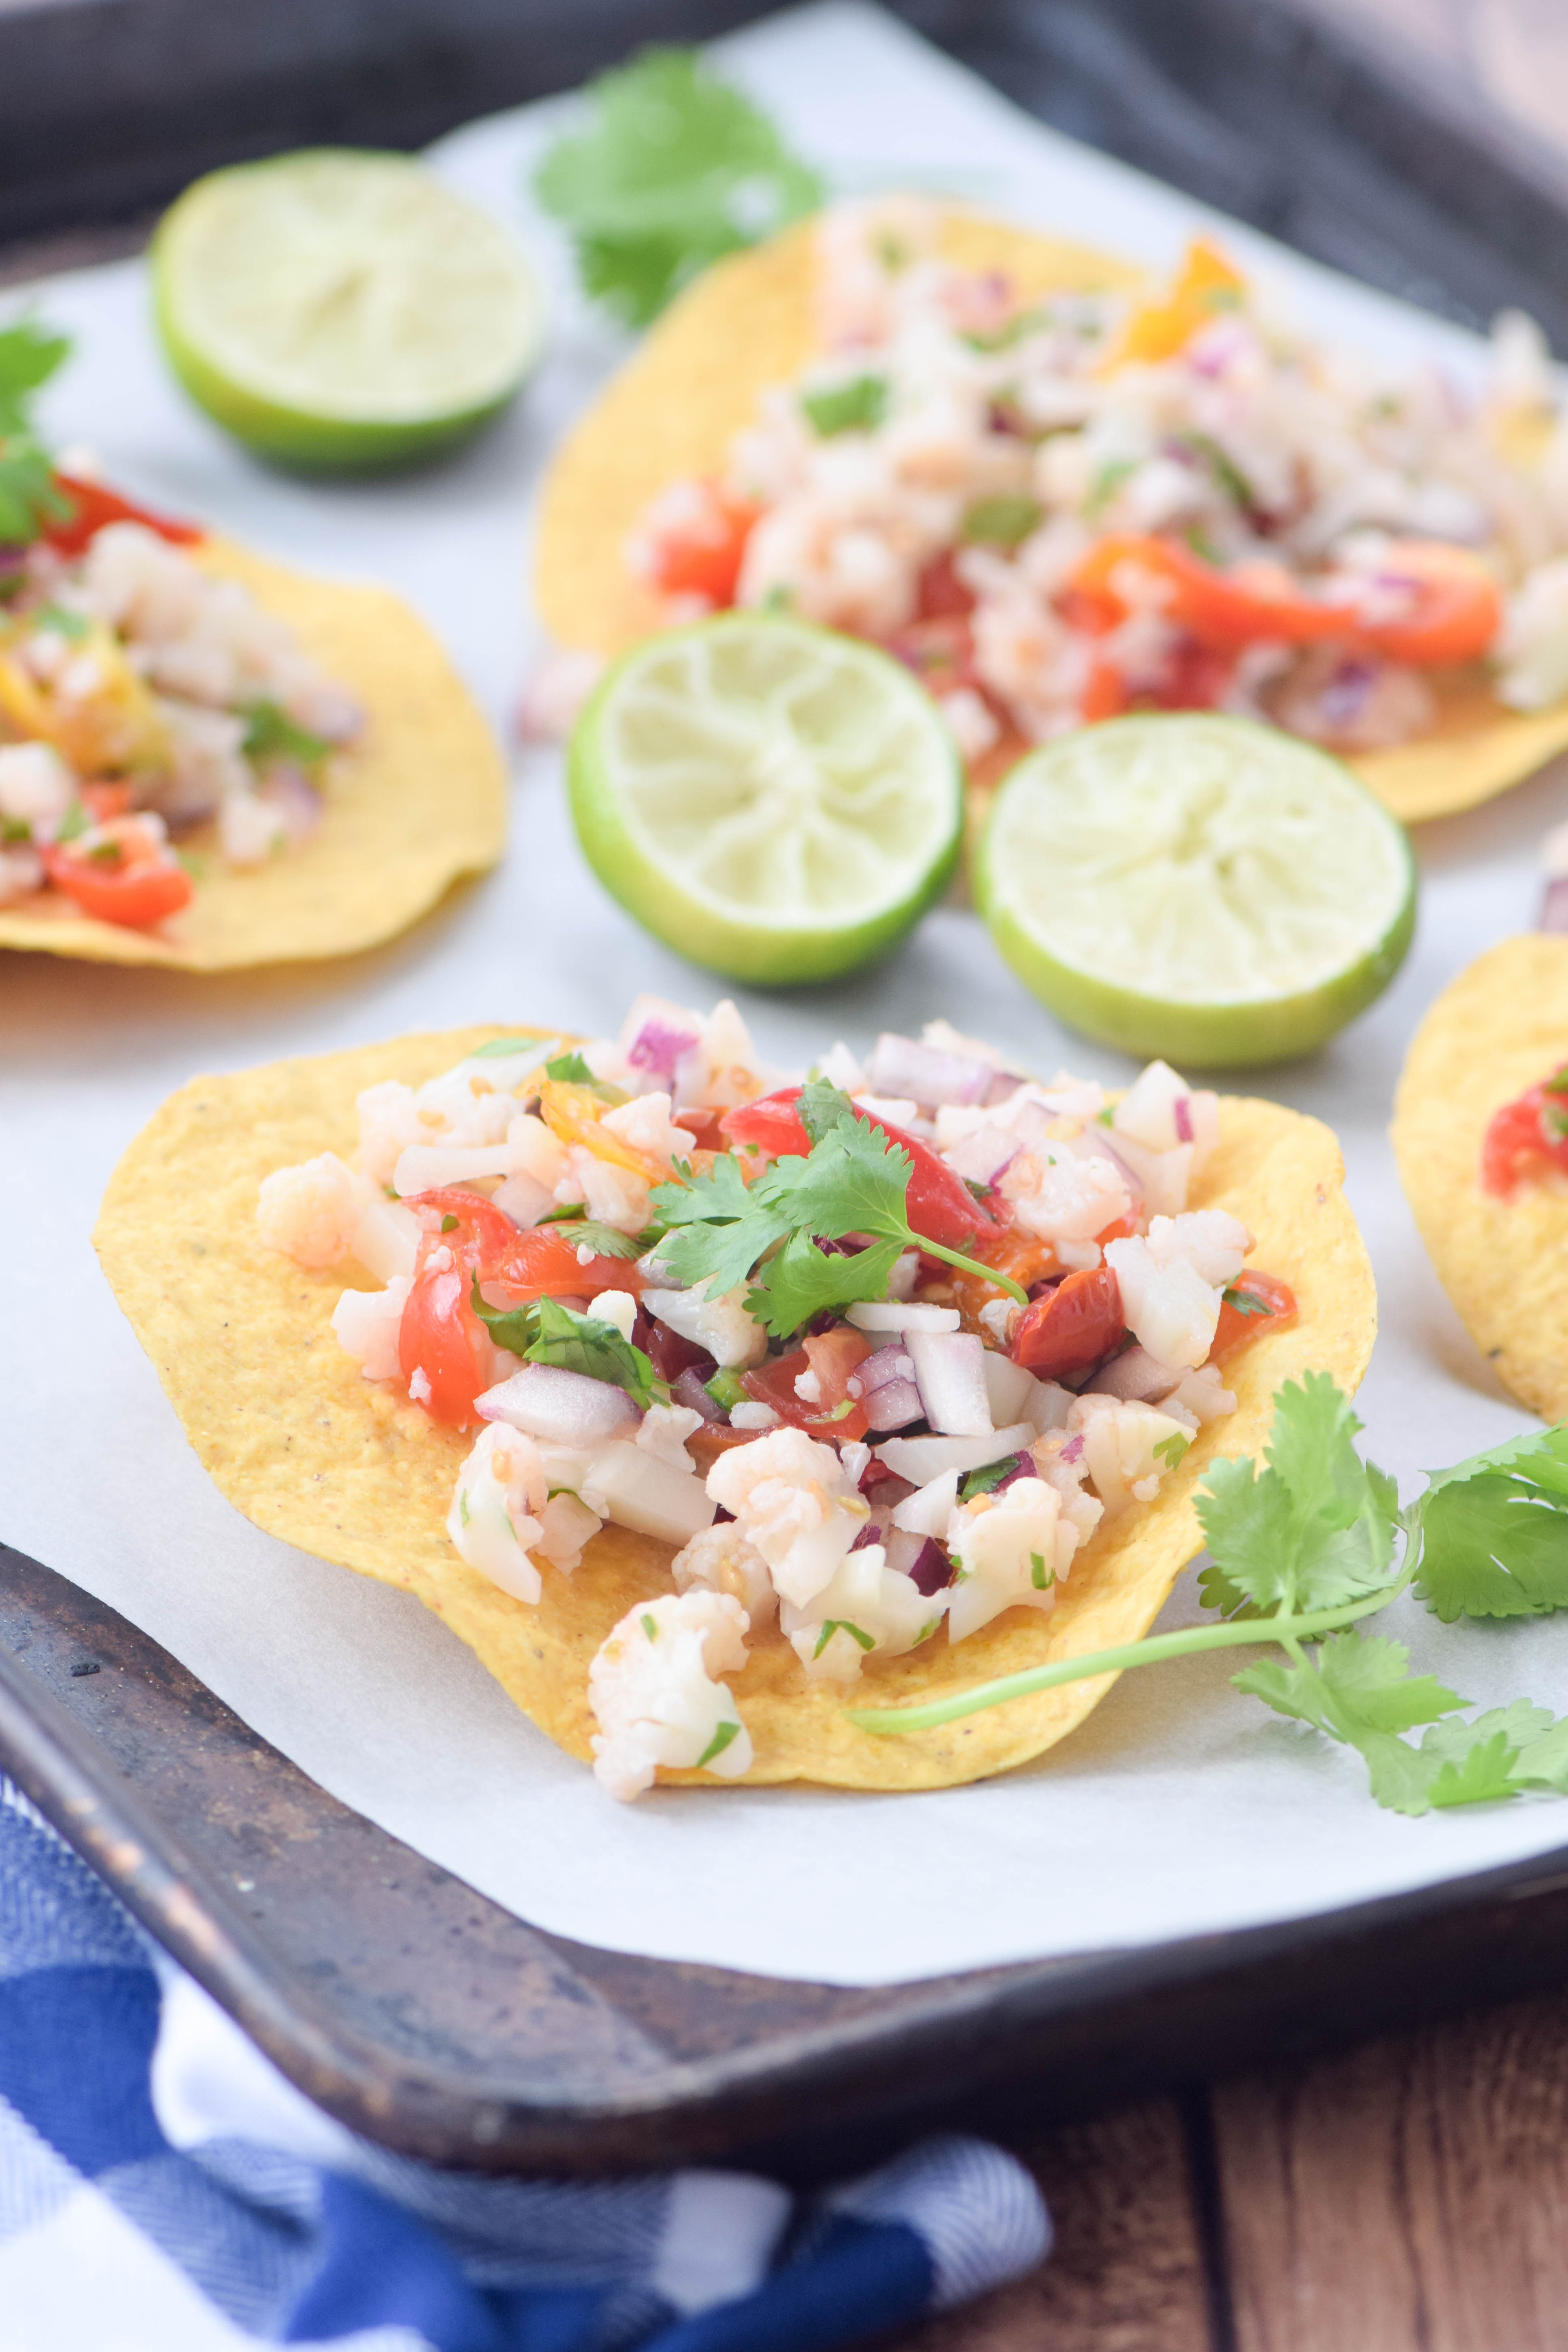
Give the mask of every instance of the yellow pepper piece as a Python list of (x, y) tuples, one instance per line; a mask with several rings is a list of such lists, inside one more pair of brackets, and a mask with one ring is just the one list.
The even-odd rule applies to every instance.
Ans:
[(1101, 373), (1133, 363), (1154, 363), (1172, 357), (1219, 312), (1237, 308), (1247, 293), (1247, 279), (1217, 247), (1202, 238), (1192, 241), (1177, 278), (1166, 297), (1132, 311), (1115, 347), (1101, 363)]
[(52, 694), (47, 699), (47, 732), (69, 763), (84, 775), (165, 768), (172, 753), (169, 738), (146, 684), (131, 666), (116, 635), (97, 625), (73, 650), (73, 660), (91, 661), (102, 681), (97, 691), (77, 698)]
[(668, 1181), (670, 1171), (651, 1154), (641, 1151), (602, 1125), (606, 1104), (588, 1088), (564, 1081), (545, 1079), (541, 1089), (541, 1116), (552, 1133), (565, 1145), (581, 1144), (595, 1156), (634, 1173), (655, 1184)]
[(32, 739), (52, 736), (49, 707), (34, 682), (10, 655), (0, 654), (0, 712), (23, 736)]

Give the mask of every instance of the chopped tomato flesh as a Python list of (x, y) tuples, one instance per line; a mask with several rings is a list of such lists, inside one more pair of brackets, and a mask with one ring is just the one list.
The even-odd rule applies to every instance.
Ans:
[(70, 500), (73, 509), (71, 516), (49, 528), (42, 534), (48, 543), (62, 554), (72, 556), (81, 553), (99, 530), (113, 521), (134, 521), (175, 544), (198, 544), (205, 535), (196, 527), (155, 513), (98, 482), (58, 472), (55, 477), (56, 487)]
[(715, 608), (733, 605), (747, 543), (760, 511), (756, 507), (728, 499), (715, 485), (704, 485), (703, 510), (688, 530), (659, 532), (653, 548), (652, 565), (654, 583), (665, 596), (700, 596)]
[(399, 1326), (399, 1365), (416, 1400), (437, 1423), (462, 1428), (473, 1420), (476, 1398), (490, 1384), (493, 1356), (490, 1338), (470, 1302), (471, 1269), (465, 1252), (443, 1245), (441, 1234), (429, 1234), (420, 1245), (418, 1265)]
[(187, 906), (193, 894), (192, 878), (153, 830), (135, 816), (115, 816), (79, 838), (81, 843), (58, 843), (42, 849), (41, 856), (49, 878), (90, 919), (140, 929), (159, 922)]
[(1112, 1270), (1104, 1266), (1074, 1272), (1023, 1309), (1012, 1331), (1009, 1352), (1013, 1360), (1047, 1381), (1090, 1369), (1110, 1352), (1122, 1336), (1124, 1318), (1119, 1285)]
[[(771, 1407), (786, 1424), (842, 1442), (851, 1442), (864, 1436), (869, 1423), (863, 1407), (848, 1395), (844, 1384), (853, 1363), (845, 1362), (837, 1397), (829, 1404), (826, 1401), (830, 1382), (816, 1374), (824, 1402), (803, 1399), (795, 1387), (798, 1378), (816, 1371), (807, 1342), (789, 1354), (741, 1374), (742, 1383), (750, 1397)], [(860, 1361), (870, 1352), (868, 1346), (853, 1361)], [(826, 1355), (822, 1360), (831, 1367), (835, 1358)]]
[(1521, 1184), (1539, 1178), (1553, 1168), (1568, 1172), (1568, 1070), (1566, 1066), (1547, 1081), (1533, 1086), (1492, 1116), (1483, 1142), (1480, 1172), (1482, 1190), (1493, 1197), (1506, 1198)]
[(1503, 618), (1502, 593), (1484, 562), (1466, 550), (1432, 541), (1399, 542), (1384, 552), (1378, 572), (1413, 592), (1409, 609), (1392, 620), (1359, 623), (1356, 640), (1388, 659), (1418, 667), (1456, 666), (1480, 658), (1492, 645)]
[[(1241, 1273), (1223, 1301), (1209, 1360), (1221, 1362), (1266, 1330), (1294, 1320), (1298, 1311), (1295, 1295), (1285, 1282), (1264, 1272), (1247, 1268)], [(1237, 1296), (1250, 1304), (1235, 1304)]]
[[(495, 1286), (514, 1306), (545, 1296), (565, 1298), (593, 1297), (606, 1288), (639, 1292), (643, 1278), (635, 1261), (595, 1253), (584, 1265), (579, 1258), (580, 1244), (574, 1241), (574, 1221), (557, 1222), (522, 1230), (483, 1195), (458, 1187), (445, 1187), (412, 1196), (405, 1202), (433, 1231), (433, 1238), (458, 1244), (481, 1285)], [(455, 1227), (445, 1224), (447, 1217), (457, 1219)]]
[(1151, 578), (1160, 590), (1162, 614), (1214, 651), (1231, 654), (1261, 638), (1300, 643), (1353, 635), (1353, 620), (1343, 606), (1333, 606), (1302, 593), (1282, 566), (1258, 565), (1224, 571), (1204, 562), (1184, 545), (1155, 537), (1110, 534), (1094, 544), (1068, 582), (1069, 606), (1105, 629), (1124, 618), (1132, 607), (1115, 576), (1124, 566)]

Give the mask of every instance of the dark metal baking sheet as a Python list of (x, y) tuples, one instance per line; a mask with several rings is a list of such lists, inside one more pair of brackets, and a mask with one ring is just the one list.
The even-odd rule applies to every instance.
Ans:
[(813, 1985), (604, 1951), (531, 1928), (327, 1795), (129, 1622), (35, 1561), (0, 1546), (0, 1764), (138, 1916), (308, 2094), (355, 2129), (398, 2151), (476, 2168), (593, 2174), (702, 2159), (755, 2162), (805, 2179), (819, 2166), (839, 2172), (929, 2123), (1057, 2117), (1563, 1979), (1568, 1950), (1568, 1851), (1438, 1887), (1274, 1927), (867, 1990)]
[[(1560, 348), (1568, 348), (1568, 163), (1468, 89), (1300, 0), (892, 0), (898, 14), (1039, 117), (1372, 283), (1479, 326), (1505, 303), (1531, 309)], [(152, 215), (200, 170), (320, 140), (416, 147), (475, 115), (563, 89), (652, 39), (705, 39), (767, 12), (747, 0), (275, 0), (248, 10), (202, 0), (0, 0), (0, 241)]]

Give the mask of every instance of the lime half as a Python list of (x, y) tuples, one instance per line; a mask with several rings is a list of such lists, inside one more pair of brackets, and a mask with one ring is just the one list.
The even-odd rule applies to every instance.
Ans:
[(1414, 935), (1415, 869), (1404, 830), (1341, 761), (1304, 742), (1248, 720), (1208, 712), (1134, 716), (1085, 729), (1027, 754), (1000, 790), (977, 856), (976, 898), (1000, 950), (1030, 988), (1070, 1025), (1136, 1055), (1212, 1067), (1277, 1061), (1314, 1050), (1373, 1002), (1398, 970)]
[(194, 183), (163, 218), (153, 243), (155, 317), (168, 356), (187, 391), (217, 423), (263, 456), (312, 470), (358, 470), (393, 466), (424, 456), (474, 431), (512, 395), (534, 362), (542, 336), (538, 288), (518, 248), (499, 224), (407, 157), (376, 152), (319, 148), (216, 172)]
[(954, 744), (928, 695), (898, 662), (861, 643), (773, 613), (733, 612), (646, 640), (610, 669), (577, 723), (568, 765), (574, 820), (588, 860), (611, 894), (656, 936), (700, 964), (753, 984), (821, 982), (886, 953), (942, 891), (956, 865), (963, 823), (962, 768)]

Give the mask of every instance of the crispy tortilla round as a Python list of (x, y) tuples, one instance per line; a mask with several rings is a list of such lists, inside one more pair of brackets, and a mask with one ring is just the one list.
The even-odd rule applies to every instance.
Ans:
[(1392, 1136), (1404, 1190), (1436, 1270), (1475, 1341), (1511, 1394), (1551, 1422), (1568, 1416), (1568, 1196), (1545, 1185), (1526, 1187), (1511, 1201), (1485, 1195), (1479, 1176), (1483, 1139), (1494, 1112), (1568, 1061), (1568, 938), (1536, 934), (1510, 939), (1481, 956), (1433, 1003), (1413, 1040), (1396, 1091)]
[(215, 537), (188, 551), (205, 570), (240, 582), (264, 608), (287, 623), (323, 671), (362, 702), (368, 722), (359, 743), (334, 759), (320, 829), (303, 847), (257, 868), (224, 866), (212, 826), (181, 838), (206, 866), (187, 908), (163, 928), (142, 931), (88, 919), (61, 893), (48, 891), (38, 902), (0, 908), (0, 948), (27, 949), (90, 961), (212, 971), (355, 953), (397, 934), (435, 905), (456, 879), (494, 866), (505, 846), (508, 779), (494, 737), (431, 631), (402, 600), (382, 588), (311, 578)]
[[(503, 1030), (474, 1028), (196, 1080), (168, 1100), (128, 1150), (110, 1183), (94, 1239), (107, 1275), (203, 1463), (226, 1496), (261, 1528), (323, 1558), (410, 1590), (468, 1643), (516, 1703), (564, 1749), (589, 1758), (588, 1664), (607, 1633), (637, 1601), (671, 1589), (668, 1546), (607, 1526), (570, 1579), (547, 1569), (540, 1606), (520, 1604), (459, 1559), (444, 1529), (457, 1473), (472, 1440), (436, 1424), (387, 1384), (366, 1384), (328, 1322), (344, 1284), (374, 1286), (357, 1268), (308, 1272), (262, 1247), (257, 1229), (258, 1186), (268, 1171), (327, 1150), (355, 1149), (357, 1092), (385, 1078), (420, 1084)], [(1371, 1354), (1376, 1319), (1372, 1268), (1342, 1190), (1342, 1164), (1334, 1135), (1319, 1122), (1261, 1100), (1224, 1098), (1221, 1142), (1194, 1202), (1233, 1210), (1258, 1236), (1253, 1263), (1289, 1282), (1300, 1306), (1295, 1325), (1262, 1334), (1226, 1368), (1239, 1410), (1203, 1433), (1153, 1502), (1100, 1532), (1079, 1559), (1054, 1612), (1014, 1610), (955, 1648), (939, 1641), (902, 1658), (872, 1662), (852, 1692), (808, 1681), (776, 1626), (760, 1634), (732, 1687), (756, 1748), (749, 1783), (805, 1780), (870, 1790), (953, 1786), (1027, 1760), (1057, 1743), (1089, 1712), (1114, 1676), (1053, 1690), (918, 1737), (877, 1738), (848, 1722), (845, 1706), (922, 1702), (974, 1682), (1142, 1636), (1201, 1542), (1191, 1491), (1215, 1453), (1256, 1454), (1267, 1436), (1276, 1387), (1313, 1367), (1353, 1391)], [(660, 1776), (711, 1789), (732, 1785), (693, 1771)]]
[[(762, 392), (795, 378), (818, 352), (813, 321), (814, 232), (809, 221), (714, 266), (672, 305), (557, 452), (545, 485), (535, 549), (534, 603), (549, 632), (562, 645), (614, 656), (662, 625), (658, 600), (626, 566), (625, 544), (652, 499), (676, 479), (720, 472), (734, 435), (753, 421)], [(1506, 709), (1479, 668), (1435, 675), (1437, 721), (1430, 735), (1395, 749), (1353, 756), (1349, 764), (1404, 823), (1454, 814), (1496, 796), (1568, 748), (1568, 703), (1528, 717)], [(957, 266), (1006, 271), (1028, 298), (1061, 291), (1137, 292), (1149, 279), (1127, 261), (971, 213), (952, 211), (942, 218), (942, 253)]]

